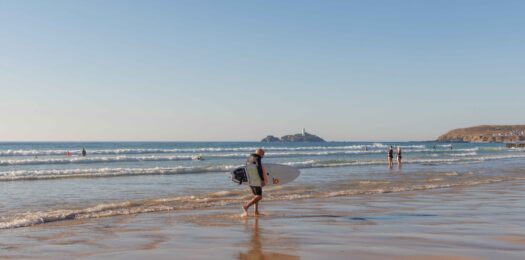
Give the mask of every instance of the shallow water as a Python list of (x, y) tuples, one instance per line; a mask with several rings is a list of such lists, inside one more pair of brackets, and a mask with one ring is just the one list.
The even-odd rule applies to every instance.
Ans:
[[(502, 144), (447, 144), (427, 142), (423, 143), (283, 143), (273, 144), (251, 143), (160, 143), (6, 143), (0, 144), (0, 185), (4, 195), (0, 199), (0, 228), (7, 229), (51, 222), (75, 219), (86, 219), (131, 214), (217, 207), (238, 204), (247, 196), (246, 187), (240, 187), (230, 181), (227, 172), (242, 164), (251, 151), (260, 146), (268, 150), (264, 162), (281, 163), (301, 168), (301, 177), (284, 188), (265, 189), (265, 201), (287, 201), (339, 197), (349, 197), (367, 194), (394, 193), (468, 186), (523, 179), (525, 151), (505, 148)], [(387, 169), (385, 161), (387, 145), (402, 146), (404, 166)], [(86, 148), (88, 157), (78, 156), (82, 147)], [(202, 156), (203, 160), (191, 160), (196, 156)], [(66, 151), (74, 155), (67, 158)]]
[(437, 189), (324, 198), (264, 201), (261, 206), (264, 216), (244, 218), (239, 217), (240, 204), (190, 210), (184, 210), (83, 220), (76, 219), (22, 228), (3, 230), (0, 239), (0, 258), (65, 259), (74, 258), (97, 259), (142, 259), (146, 258), (163, 259), (207, 259), (211, 257), (223, 259), (317, 259), (321, 258), (342, 259), (521, 259), (525, 251), (525, 229), (522, 223), (525, 212), (525, 180), (515, 180), (489, 184)]

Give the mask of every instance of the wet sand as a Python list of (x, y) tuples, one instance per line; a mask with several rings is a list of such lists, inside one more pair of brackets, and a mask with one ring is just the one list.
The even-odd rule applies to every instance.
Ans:
[(207, 259), (211, 258), (228, 259), (346, 259), (350, 258), (361, 259), (522, 259), (525, 254), (525, 226), (523, 222), (525, 214), (525, 181), (510, 181), (462, 188), (455, 188), (302, 200), (263, 202), (261, 209), (266, 215), (259, 217), (240, 218), (240, 206), (193, 210), (182, 210), (94, 219), (65, 221), (9, 230), (0, 230), (0, 259), (69, 259), (73, 258), (92, 259)]

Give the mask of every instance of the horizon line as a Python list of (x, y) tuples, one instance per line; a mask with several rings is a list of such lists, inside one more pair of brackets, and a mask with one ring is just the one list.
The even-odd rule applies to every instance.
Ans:
[(116, 142), (125, 142), (130, 143), (137, 142), (135, 143), (144, 142), (156, 143), (163, 142), (198, 143), (209, 142), (219, 143), (222, 142), (228, 142), (232, 143), (236, 142), (267, 143), (271, 144), (272, 143), (318, 143), (341, 142), (369, 143), (378, 142), (434, 142), (438, 140), (436, 139), (432, 140), (369, 140), (365, 141), (349, 140), (329, 140), (322, 142), (267, 142), (248, 140), (229, 140), (225, 141), (195, 140), (185, 140), (187, 141), (175, 140), (91, 140), (87, 141), (75, 140), (20, 140), (12, 141), (0, 140), (0, 143), (93, 143)]

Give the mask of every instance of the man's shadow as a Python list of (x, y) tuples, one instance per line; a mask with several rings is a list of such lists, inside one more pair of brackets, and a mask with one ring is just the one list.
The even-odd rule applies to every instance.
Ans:
[(246, 227), (252, 231), (248, 251), (245, 253), (239, 253), (239, 259), (246, 260), (262, 260), (266, 259), (289, 260), (297, 260), (301, 259), (297, 256), (273, 252), (263, 252), (263, 245), (264, 237), (265, 236), (261, 235), (261, 230), (259, 224), (259, 218), (255, 216), (253, 227), (249, 228), (248, 221), (249, 220), (245, 220)]

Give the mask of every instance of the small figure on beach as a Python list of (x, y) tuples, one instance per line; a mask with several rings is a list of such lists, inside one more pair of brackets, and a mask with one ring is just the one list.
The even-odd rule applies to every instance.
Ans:
[(191, 159), (196, 161), (200, 161), (205, 159), (201, 156), (203, 155), (194, 155), (196, 156), (192, 156)]
[(397, 162), (398, 166), (401, 166), (402, 152), (401, 148), (402, 147), (398, 146), (397, 153)]
[(87, 153), (84, 147), (83, 148), (81, 153), (84, 158), (87, 154)]
[(390, 147), (387, 154), (388, 163), (388, 167), (391, 168), (393, 167), (393, 148), (391, 145)]
[(67, 157), (71, 157), (71, 152), (68, 150), (67, 149), (66, 156)]
[(254, 205), (254, 213), (256, 216), (261, 214), (258, 209), (258, 202), (262, 200), (262, 189), (265, 185), (265, 181), (263, 173), (262, 161), (261, 161), (265, 153), (263, 149), (260, 148), (255, 151), (255, 153), (250, 155), (246, 162), (247, 165), (253, 164), (257, 167), (258, 174), (261, 180), (261, 186), (250, 186), (251, 189), (254, 196), (247, 204), (243, 205), (243, 213), (240, 217), (248, 217), (248, 210), (250, 206)]

